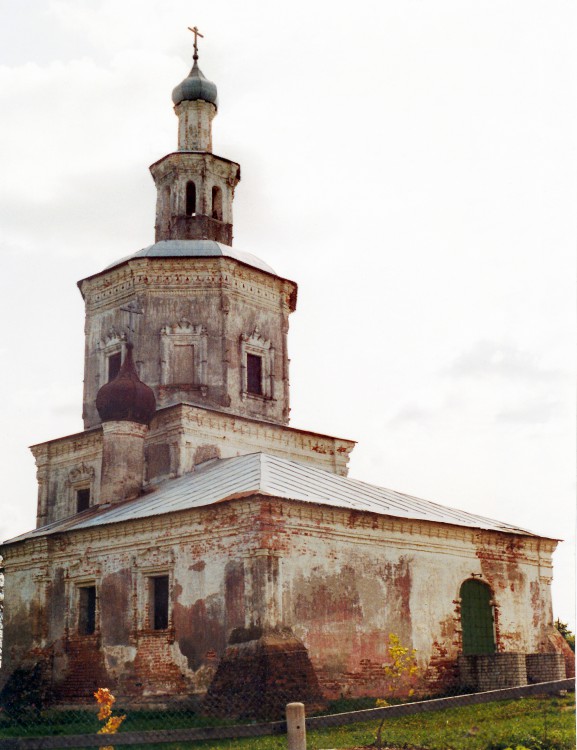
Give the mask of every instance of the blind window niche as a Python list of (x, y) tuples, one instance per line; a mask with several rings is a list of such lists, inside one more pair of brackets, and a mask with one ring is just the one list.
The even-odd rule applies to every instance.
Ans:
[(173, 348), (172, 367), (172, 373), (171, 382), (174, 384), (194, 384), (194, 347), (192, 344), (180, 343), (175, 343)]

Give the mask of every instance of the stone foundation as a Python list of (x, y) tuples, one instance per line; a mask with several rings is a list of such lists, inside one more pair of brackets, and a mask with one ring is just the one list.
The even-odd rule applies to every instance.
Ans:
[(518, 686), (527, 684), (526, 654), (521, 653), (498, 653), (485, 655), (460, 655), (459, 660), (460, 681), (463, 687), (480, 692)]
[(526, 662), (527, 678), (529, 683), (537, 683), (565, 679), (566, 675), (565, 664), (565, 660), (563, 654), (557, 653), (535, 653), (526, 655)]

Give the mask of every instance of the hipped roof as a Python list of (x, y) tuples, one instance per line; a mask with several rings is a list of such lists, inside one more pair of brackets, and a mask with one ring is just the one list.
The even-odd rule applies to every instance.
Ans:
[(95, 506), (83, 512), (11, 539), (8, 543), (41, 537), (46, 535), (153, 517), (186, 510), (211, 506), (221, 502), (257, 494), (361, 512), (367, 512), (399, 518), (440, 523), (528, 536), (538, 536), (531, 532), (512, 525), (346, 477), (340, 476), (310, 465), (263, 453), (254, 453), (235, 457), (208, 461), (197, 467), (195, 471), (178, 478), (167, 481), (150, 492), (133, 500), (109, 506)]

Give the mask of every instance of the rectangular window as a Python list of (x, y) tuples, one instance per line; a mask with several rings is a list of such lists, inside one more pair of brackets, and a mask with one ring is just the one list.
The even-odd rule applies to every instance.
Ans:
[(247, 353), (247, 360), (246, 364), (247, 368), (247, 392), (256, 395), (262, 395), (262, 357), (253, 354)]
[(175, 384), (186, 384), (191, 385), (194, 381), (194, 346), (189, 344), (175, 344), (173, 348), (173, 365), (172, 382)]
[(150, 579), (150, 589), (151, 601), (150, 616), (151, 624), (154, 630), (163, 630), (168, 628), (169, 614), (169, 578), (167, 574), (160, 576), (156, 576)]
[(79, 633), (82, 635), (90, 635), (95, 632), (96, 616), (96, 586), (84, 586), (79, 589)]
[(90, 507), (90, 488), (82, 488), (76, 490), (77, 512), (82, 512)]
[(115, 378), (118, 374), (120, 370), (122, 361), (121, 351), (113, 354), (108, 357), (108, 380), (109, 382)]

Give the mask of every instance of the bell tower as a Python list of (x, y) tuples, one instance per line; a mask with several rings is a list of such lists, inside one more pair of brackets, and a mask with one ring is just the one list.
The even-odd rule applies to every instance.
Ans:
[(173, 89), (172, 100), (178, 120), (178, 149), (155, 162), (150, 168), (157, 191), (155, 242), (78, 283), (86, 304), (84, 401), (83, 416), (86, 430), (104, 422), (95, 405), (98, 390), (115, 377), (127, 356), (126, 311), (139, 309), (138, 321), (133, 332), (134, 368), (140, 379), (152, 389), (159, 410), (179, 404), (188, 404), (279, 424), (288, 424), (290, 411), (289, 400), (288, 317), (296, 307), (297, 284), (276, 274), (263, 260), (233, 248), (233, 194), (240, 178), (240, 164), (212, 153), (212, 122), (218, 110), (217, 86), (204, 76), (198, 64), (198, 30), (195, 26), (193, 64), (188, 76)]
[(240, 179), (240, 166), (236, 163), (212, 154), (212, 122), (218, 110), (217, 86), (205, 77), (198, 66), (197, 36), (202, 36), (195, 27), (191, 30), (195, 34), (193, 65), (187, 77), (173, 89), (172, 97), (175, 112), (178, 117), (178, 151), (165, 156), (150, 167), (157, 189), (157, 201), (155, 235), (156, 241), (169, 240), (212, 240), (232, 246), (233, 232), (232, 205), (235, 188)]

